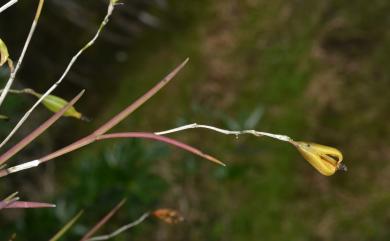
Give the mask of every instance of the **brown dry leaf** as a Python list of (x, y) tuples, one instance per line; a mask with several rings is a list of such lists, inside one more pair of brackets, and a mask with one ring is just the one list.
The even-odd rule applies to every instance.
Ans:
[(158, 209), (153, 212), (153, 215), (159, 219), (169, 224), (176, 224), (181, 222), (185, 219), (184, 218), (178, 211), (171, 209), (167, 209), (163, 208), (165, 209)]

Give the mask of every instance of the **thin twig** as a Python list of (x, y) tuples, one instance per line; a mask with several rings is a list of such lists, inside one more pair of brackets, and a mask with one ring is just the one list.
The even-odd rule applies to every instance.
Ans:
[[(9, 78), (3, 91), (0, 96), (0, 107), (3, 102), (12, 84), (21, 65), (28, 48), (31, 41), (31, 39), (35, 31), (42, 9), (44, 2), (44, 0), (39, 0), (39, 2), (34, 19), (32, 24), (28, 35), (23, 47), (22, 52), (14, 69), (11, 73)], [(0, 147), (2, 146), (1, 144)]]
[(106, 123), (97, 129), (93, 134), (96, 135), (100, 135), (105, 133), (112, 128), (137, 109), (152, 97), (161, 89), (172, 80), (174, 76), (176, 76), (179, 71), (188, 63), (189, 59), (190, 58), (186, 58), (185, 60), (166, 76), (152, 88), (121, 112)]
[(153, 96), (177, 75), (180, 70), (185, 66), (188, 61), (188, 58), (175, 68), (159, 82), (152, 88), (122, 111), (116, 115), (90, 135), (83, 138), (73, 143), (50, 154), (43, 157), (39, 158), (43, 163), (57, 157), (65, 154), (80, 148), (93, 142), (96, 138), (98, 136), (105, 133), (115, 126), (121, 121), (132, 113)]
[(235, 135), (237, 138), (239, 135), (246, 134), (250, 134), (258, 137), (265, 136), (282, 141), (293, 143), (293, 139), (288, 136), (284, 135), (268, 133), (269, 132), (261, 132), (254, 130), (249, 130), (233, 131), (219, 128), (212, 126), (206, 125), (202, 125), (195, 123), (192, 124), (190, 124), (182, 126), (172, 129), (164, 131), (159, 132), (155, 132), (154, 134), (159, 135), (164, 135), (182, 131), (190, 129), (200, 128), (207, 129), (227, 135)]
[(80, 99), (84, 92), (84, 89), (65, 106), (62, 109), (55, 113), (47, 120), (37, 128), (25, 137), (19, 142), (13, 146), (7, 151), (1, 155), (0, 156), (0, 165), (3, 164), (16, 154), (41, 134), (52, 125), (70, 108)]
[(11, 0), (5, 4), (1, 7), (0, 8), (0, 13), (1, 13), (13, 5), (19, 1), (17, 0)]
[[(34, 90), (29, 88), (24, 88), (26, 89), (10, 89), (9, 88), (8, 93), (13, 94), (28, 94), (33, 95), (37, 94)], [(4, 89), (2, 89), (1, 88), (0, 93), (3, 93), (4, 91)]]
[(82, 210), (79, 212), (59, 230), (49, 241), (56, 241), (58, 240), (72, 227), (76, 221), (80, 218), (84, 211)]
[(17, 191), (13, 193), (6, 197), (3, 201), (8, 201), (16, 197), (18, 197), (16, 196), (20, 193)]
[(210, 161), (218, 164), (223, 166), (227, 165), (222, 162), (214, 157), (204, 153), (198, 149), (179, 141), (169, 138), (162, 136), (156, 135), (152, 133), (140, 132), (126, 132), (124, 133), (113, 133), (101, 135), (96, 138), (96, 140), (112, 139), (117, 138), (133, 138), (152, 139), (157, 141), (164, 142), (182, 149), (206, 159)]
[[(71, 60), (63, 73), (59, 79), (40, 97), (35, 103), (24, 115), (21, 119), (0, 145), (0, 148), (5, 145), (8, 141), (20, 127), (26, 120), (33, 111), (50, 93), (56, 89), (56, 88), (63, 80), (67, 75), (71, 68), (79, 57), (83, 52), (94, 44), (96, 40), (100, 35), (103, 29), (108, 22), (113, 11), (115, 6), (116, 6), (115, 1), (111, 0), (108, 7), (107, 12), (105, 17), (93, 38), (73, 56)], [(7, 86), (4, 90), (7, 91)], [(7, 92), (3, 92), (2, 95), (5, 93)], [(8, 88), (9, 89), (10, 85)]]
[(159, 132), (151, 133), (135, 132), (117, 133), (97, 135), (91, 135), (81, 139), (65, 148), (61, 149), (59, 153), (53, 153), (43, 158), (22, 164), (18, 166), (12, 167), (6, 169), (0, 170), (0, 178), (12, 172), (16, 172), (30, 168), (36, 167), (36, 166), (53, 158), (64, 154), (94, 142), (93, 141), (116, 138), (138, 138), (153, 139), (171, 144), (188, 151), (214, 162), (225, 166), (225, 164), (213, 157), (204, 153), (193, 147), (173, 139), (160, 137), (160, 136), (191, 129), (201, 128), (210, 130), (227, 135), (233, 135), (237, 137), (243, 134), (250, 134), (259, 137), (264, 136), (281, 141), (288, 142), (295, 145), (296, 143), (291, 137), (284, 135), (270, 133), (253, 130), (232, 131), (207, 125), (201, 125), (194, 123)]
[(0, 210), (3, 209), (7, 208), (11, 205), (18, 201), (19, 199), (19, 197), (15, 197), (13, 198), (12, 198), (6, 201), (0, 201)]
[(99, 221), (93, 228), (84, 235), (80, 241), (85, 241), (87, 240), (93, 235), (105, 224), (109, 221), (112, 217), (123, 205), (126, 201), (126, 199), (122, 199), (116, 206)]
[[(205, 159), (220, 165), (225, 166), (227, 165), (222, 162), (213, 156), (207, 154), (196, 148), (179, 141), (166, 137), (157, 135), (152, 133), (140, 132), (127, 132), (123, 133), (113, 133), (100, 135), (93, 138), (90, 137), (81, 139), (80, 141), (76, 142), (78, 147), (79, 148), (88, 144), (90, 144), (96, 141), (104, 140), (108, 139), (127, 138), (131, 138), (152, 139), (157, 141), (164, 142), (182, 149), (199, 156)], [(9, 174), (36, 167), (42, 163), (46, 162), (47, 160), (38, 159), (15, 166), (0, 170), (0, 177), (3, 177)]]
[(110, 234), (93, 237), (89, 239), (85, 240), (88, 241), (96, 241), (107, 240), (116, 236), (127, 230), (136, 226), (140, 224), (144, 221), (149, 217), (150, 217), (150, 213), (148, 212), (146, 213), (145, 213), (137, 219), (137, 220), (123, 226), (118, 229)]
[[(69, 145), (33, 161), (26, 162), (16, 166), (5, 169), (0, 170), (0, 177), (4, 177), (11, 173), (15, 173), (24, 170), (36, 167), (40, 164), (51, 160), (57, 157), (68, 153), (78, 149), (92, 143), (97, 140), (99, 136), (100, 136), (115, 126), (121, 121), (137, 109), (154, 95), (177, 75), (179, 71), (183, 68), (188, 61), (188, 58), (175, 68), (159, 82), (152, 88), (140, 97), (126, 108), (116, 115), (91, 134), (84, 137), (75, 142), (74, 142)], [(148, 134), (154, 135), (152, 132)]]
[(17, 197), (18, 193), (19, 192), (15, 192), (11, 194), (4, 199), (5, 200), (0, 201), (0, 210), (7, 207), (7, 206), (13, 202), (18, 201), (19, 199), (19, 197)]

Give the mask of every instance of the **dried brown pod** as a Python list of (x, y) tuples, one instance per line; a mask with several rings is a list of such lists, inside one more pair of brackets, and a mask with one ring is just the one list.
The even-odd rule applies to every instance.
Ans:
[(164, 209), (159, 209), (155, 210), (152, 214), (157, 218), (169, 224), (176, 224), (182, 222), (184, 219), (184, 217), (177, 211), (176, 210), (163, 208)]

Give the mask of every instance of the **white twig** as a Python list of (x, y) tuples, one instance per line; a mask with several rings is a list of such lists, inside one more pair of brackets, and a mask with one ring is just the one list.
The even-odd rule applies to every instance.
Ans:
[(17, 172), (31, 168), (36, 167), (41, 163), (39, 160), (35, 160), (28, 162), (15, 166), (6, 169), (7, 174), (8, 173), (12, 173)]
[(17, 0), (11, 0), (5, 4), (1, 7), (0, 8), (0, 13), (1, 13), (13, 5), (19, 1)]
[(26, 40), (23, 47), (21, 54), (15, 67), (13, 71), (12, 71), (4, 89), (0, 96), (0, 107), (3, 102), (11, 86), (20, 67), (23, 61), (24, 57), (26, 53), (32, 37), (35, 31), (38, 22), (42, 7), (43, 3), (43, 1), (41, 0), (38, 5), (37, 11)]
[(144, 220), (150, 216), (150, 213), (145, 213), (139, 218), (135, 221), (131, 223), (125, 225), (115, 231), (111, 233), (106, 235), (96, 236), (86, 240), (87, 241), (96, 241), (107, 240), (118, 235), (123, 232), (133, 227), (138, 225), (144, 221)]
[(29, 161), (18, 165), (7, 168), (2, 167), (0, 170), (0, 177), (3, 177), (8, 175), (12, 173), (14, 173), (28, 169), (37, 167), (38, 166), (42, 163), (41, 162), (40, 160), (32, 160), (34, 161)]
[[(74, 55), (63, 73), (59, 79), (40, 97), (35, 103), (23, 116), (17, 124), (4, 140), (0, 143), (0, 148), (3, 147), (14, 134), (26, 120), (33, 111), (42, 101), (45, 98), (53, 91), (56, 89), (56, 88), (63, 80), (67, 75), (69, 71), (76, 61), (81, 54), (87, 49), (94, 44), (96, 40), (100, 35), (101, 32), (106, 24), (107, 24), (116, 4), (111, 0), (105, 17), (95, 35), (89, 42)], [(4, 91), (2, 94), (5, 94), (5, 89)]]
[(184, 131), (185, 130), (198, 128), (209, 129), (223, 134), (230, 135), (234, 135), (238, 138), (238, 135), (246, 134), (250, 134), (258, 137), (265, 136), (282, 141), (293, 143), (293, 139), (288, 136), (284, 135), (274, 134), (265, 132), (261, 132), (254, 130), (250, 130), (234, 131), (218, 128), (213, 126), (205, 125), (200, 125), (196, 123), (192, 123), (194, 124), (190, 124), (182, 126), (172, 129), (164, 131), (159, 132), (155, 132), (154, 134), (159, 135), (164, 135), (176, 132)]

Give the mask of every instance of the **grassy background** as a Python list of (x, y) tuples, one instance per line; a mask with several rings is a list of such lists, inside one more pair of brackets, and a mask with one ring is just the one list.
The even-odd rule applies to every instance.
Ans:
[[(120, 83), (116, 91), (99, 93), (106, 106), (93, 113), (94, 123), (79, 128), (86, 132), (94, 128), (142, 94), (185, 57), (190, 57), (190, 63), (171, 84), (116, 129), (121, 130), (154, 131), (172, 128), (180, 124), (197, 122), (233, 129), (250, 128), (289, 135), (295, 139), (317, 142), (337, 147), (343, 151), (350, 172), (337, 174), (329, 178), (321, 176), (290, 146), (267, 139), (243, 136), (238, 139), (200, 130), (177, 134), (173, 136), (200, 148), (229, 163), (227, 168), (217, 167), (198, 158), (163, 145), (144, 141), (113, 141), (96, 144), (36, 171), (48, 179), (32, 183), (17, 182), (28, 174), (15, 175), (7, 181), (27, 190), (29, 196), (59, 203), (56, 210), (37, 210), (17, 213), (9, 211), (3, 213), (2, 237), (8, 237), (15, 229), (21, 240), (44, 240), (80, 209), (84, 208), (87, 214), (69, 237), (71, 241), (89, 227), (124, 195), (129, 199), (123, 211), (105, 228), (107, 232), (130, 220), (134, 220), (145, 211), (158, 207), (170, 207), (180, 210), (186, 218), (185, 223), (175, 226), (168, 226), (155, 221), (150, 221), (114, 240), (236, 240), (388, 240), (390, 236), (389, 183), (390, 134), (388, 97), (390, 52), (390, 4), (386, 0), (360, 1), (275, 1), (249, 0), (243, 1), (201, 0), (197, 1), (171, 1), (169, 14), (160, 14), (164, 24), (160, 30), (146, 32), (128, 49), (128, 59), (116, 76)], [(36, 192), (35, 188), (42, 188), (44, 195)]]

